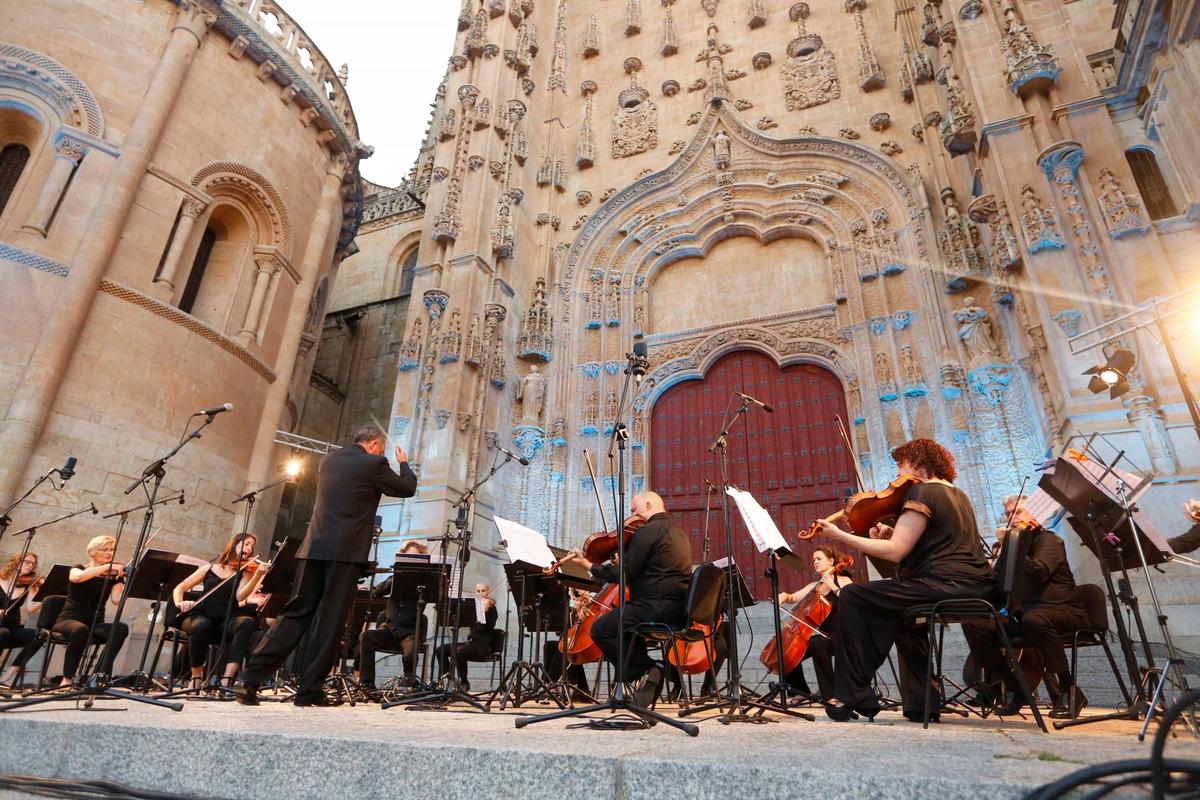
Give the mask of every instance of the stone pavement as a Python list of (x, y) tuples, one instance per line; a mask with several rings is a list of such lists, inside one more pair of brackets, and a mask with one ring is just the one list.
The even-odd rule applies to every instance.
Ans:
[[(229, 703), (190, 701), (182, 712), (163, 711), (121, 701), (102, 701), (93, 712), (58, 703), (0, 716), (0, 772), (81, 779), (104, 779), (143, 789), (214, 798), (356, 798), (574, 798), (630, 800), (682, 798), (881, 798), (1017, 798), (1033, 788), (1089, 764), (1148, 755), (1150, 743), (1138, 743), (1133, 722), (1109, 722), (1041, 735), (1031, 720), (1004, 721), (954, 718), (925, 730), (891, 712), (872, 722), (834, 723), (821, 716), (814, 723), (792, 718), (764, 725), (722, 725), (709, 717), (695, 739), (661, 725), (651, 730), (605, 731), (572, 728), (567, 720), (514, 729), (516, 714), (544, 709), (535, 704), (506, 712), (419, 711), (365, 706), (316, 709), (267, 702), (255, 710)], [(1182, 736), (1168, 745), (1168, 755), (1200, 759), (1200, 743)]]

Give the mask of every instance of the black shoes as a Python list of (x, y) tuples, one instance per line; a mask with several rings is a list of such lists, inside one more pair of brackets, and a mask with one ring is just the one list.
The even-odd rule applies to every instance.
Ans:
[(644, 674), (638, 687), (633, 694), (633, 700), (635, 704), (644, 708), (651, 708), (656, 700), (664, 680), (664, 669), (662, 663), (656, 662)]
[(1071, 714), (1070, 696), (1067, 690), (1063, 690), (1055, 697), (1052, 709), (1049, 716), (1054, 719), (1072, 719), (1077, 717), (1079, 712), (1083, 710), (1088, 704), (1087, 698), (1078, 687), (1074, 687), (1075, 713)]
[(257, 695), (257, 685), (245, 683), (239, 683), (235, 689), (235, 695), (236, 701), (240, 704), (250, 706), (261, 705)]
[(333, 707), (341, 704), (340, 701), (331, 700), (326, 694), (320, 692), (312, 694), (297, 694), (293, 701), (295, 707)]
[(1003, 704), (997, 708), (995, 713), (999, 716), (1011, 716), (1019, 714), (1021, 710), (1026, 704), (1022, 695), (1012, 691), (1005, 691)]

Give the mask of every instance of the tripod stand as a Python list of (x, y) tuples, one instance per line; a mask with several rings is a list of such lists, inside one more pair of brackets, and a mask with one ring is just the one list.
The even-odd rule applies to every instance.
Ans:
[[(515, 708), (533, 697), (546, 696), (562, 709), (570, 702), (560, 697), (556, 691), (558, 684), (551, 680), (542, 663), (538, 660), (543, 632), (543, 620), (547, 615), (544, 610), (543, 602), (551, 597), (551, 609), (557, 599), (559, 608), (553, 610), (562, 610), (562, 601), (553, 596), (562, 594), (564, 590), (554, 585), (549, 577), (541, 574), (541, 570), (525, 572), (517, 564), (506, 564), (505, 568), (511, 593), (518, 601), (518, 645), (517, 660), (510, 666), (489, 698), (487, 708), (499, 697), (502, 712), (510, 700)], [(532, 660), (525, 659), (526, 616), (533, 616), (533, 635), (530, 647)], [(533, 589), (531, 601), (529, 588), (532, 584)]]
[[(472, 533), (470, 523), (477, 491), (505, 465), (514, 459), (512, 454), (505, 452), (505, 460), (493, 464), (488, 473), (475, 483), (455, 504), (457, 511), (453, 524), (458, 532), (457, 536), (448, 535), (442, 539), (443, 558), (449, 541), (456, 541), (459, 546), (458, 560), (459, 568), (455, 597), (462, 597), (463, 573), (470, 557)], [(443, 707), (452, 702), (464, 702), (477, 710), (486, 712), (491, 710), (470, 694), (463, 690), (456, 669), (451, 669), (439, 678), (440, 686), (432, 691), (398, 699), (382, 705), (383, 710), (398, 705), (419, 705), (425, 708)], [(448, 579), (441, 582), (439, 594), (439, 608), (450, 605)], [(451, 632), (451, 653), (456, 653), (459, 640), (459, 628), (455, 623)], [(455, 615), (453, 622), (458, 622)]]
[[(531, 717), (520, 717), (515, 720), (515, 727), (522, 728), (535, 723), (557, 719), (577, 717), (603, 711), (622, 713), (633, 716), (639, 729), (661, 722), (696, 737), (700, 730), (696, 725), (678, 720), (639, 705), (626, 695), (625, 682), (625, 607), (626, 603), (625, 536), (617, 534), (618, 554), (617, 568), (618, 576), (617, 607), (617, 656), (612, 690), (607, 701)], [(639, 342), (634, 344), (634, 351), (627, 355), (628, 362), (616, 416), (613, 422), (610, 443), (610, 457), (615, 446), (617, 453), (617, 484), (618, 498), (617, 509), (619, 518), (626, 506), (626, 446), (628, 432), (623, 420), (631, 378), (636, 372), (639, 382), (647, 367), (644, 345)], [(608, 527), (603, 518), (603, 506), (601, 505), (602, 520), (606, 531)]]

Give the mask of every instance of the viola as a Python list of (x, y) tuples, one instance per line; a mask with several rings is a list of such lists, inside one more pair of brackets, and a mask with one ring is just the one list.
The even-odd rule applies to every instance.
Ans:
[[(607, 584), (598, 592), (589, 598), (576, 613), (577, 622), (569, 627), (559, 641), (559, 649), (564, 655), (564, 661), (570, 665), (578, 665), (594, 663), (600, 661), (603, 655), (591, 636), (591, 628), (597, 618), (615, 608), (618, 590), (617, 584)], [(629, 591), (626, 587), (625, 598), (629, 599)]]
[[(645, 524), (645, 520), (636, 516), (631, 516), (625, 521), (621, 532), (598, 531), (588, 536), (579, 551), (588, 561), (594, 564), (603, 563), (611, 559), (618, 553), (619, 539), (624, 538), (624, 546), (628, 546), (635, 532)], [(552, 564), (547, 570), (547, 574), (555, 572), (566, 558)]]
[[(903, 506), (911, 489), (924, 481), (911, 474), (901, 474), (883, 490), (876, 492), (861, 492), (852, 496), (844, 509), (831, 516), (826, 517), (824, 521), (836, 524), (843, 521), (852, 532), (865, 537), (875, 525), (894, 521), (903, 510)], [(808, 530), (799, 532), (798, 538), (802, 540), (810, 540), (820, 532), (820, 525), (815, 521)]]
[[(816, 632), (832, 612), (833, 606), (826, 596), (827, 590), (823, 590), (823, 585), (819, 582), (798, 601), (790, 611), (789, 621), (781, 626), (780, 640), (782, 644), (783, 658), (782, 671), (779, 664), (779, 649), (773, 636), (760, 654), (760, 661), (769, 672), (785, 676), (797, 667), (806, 655), (809, 642), (813, 635), (824, 635)], [(832, 570), (833, 575), (850, 569), (854, 563), (853, 557), (847, 554), (839, 558)]]

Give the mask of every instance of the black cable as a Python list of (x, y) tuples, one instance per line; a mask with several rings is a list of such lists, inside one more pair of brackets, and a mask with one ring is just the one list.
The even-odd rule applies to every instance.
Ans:
[(161, 791), (141, 790), (106, 781), (79, 781), (64, 779), (4, 774), (0, 774), (0, 788), (36, 795), (61, 798), (97, 798), (101, 800), (219, 800), (218, 798), (166, 793)]

